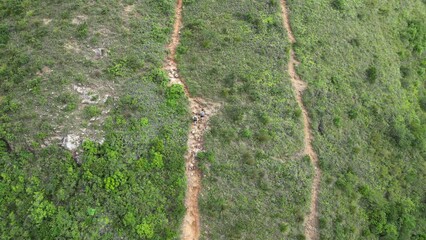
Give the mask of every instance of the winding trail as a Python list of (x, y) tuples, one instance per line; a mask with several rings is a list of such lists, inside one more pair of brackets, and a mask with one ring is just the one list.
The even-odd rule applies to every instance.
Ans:
[(199, 120), (191, 125), (187, 143), (188, 149), (185, 155), (185, 160), (187, 187), (185, 198), (185, 203), (186, 211), (182, 225), (182, 232), (181, 239), (186, 240), (198, 240), (200, 235), (200, 222), (198, 204), (198, 196), (201, 189), (201, 173), (197, 166), (197, 161), (196, 157), (197, 153), (204, 150), (203, 136), (208, 127), (208, 121), (211, 116), (218, 111), (220, 104), (210, 102), (198, 97), (191, 97), (189, 90), (183, 79), (179, 75), (177, 65), (175, 58), (176, 54), (176, 49), (179, 43), (180, 37), (180, 29), (182, 25), (182, 0), (178, 0), (175, 9), (175, 20), (173, 30), (171, 43), (168, 46), (169, 53), (164, 66), (170, 80), (169, 85), (176, 84), (180, 84), (184, 86), (184, 92), (188, 99), (191, 111), (194, 116), (198, 114), (204, 109), (205, 114), (204, 118), (199, 116)]
[[(296, 99), (300, 108), (302, 109), (302, 113), (304, 126), (304, 153), (309, 156), (314, 167), (314, 177), (312, 185), (311, 194), (310, 213), (305, 218), (305, 235), (307, 239), (314, 240), (320, 239), (319, 238), (318, 203), (318, 196), (320, 185), (321, 172), (319, 166), (318, 157), (312, 146), (312, 142), (313, 136), (311, 131), (309, 115), (306, 108), (303, 103), (302, 98), (303, 91), (307, 88), (307, 84), (299, 77), (294, 68), (299, 64), (296, 57), (292, 46), (290, 52), (290, 58), (288, 64), (288, 71), (291, 78), (292, 85), (296, 95)], [(291, 29), (288, 12), (285, 0), (281, 0), (281, 8), (284, 28), (286, 29), (288, 37), (291, 43), (294, 44), (296, 40)]]

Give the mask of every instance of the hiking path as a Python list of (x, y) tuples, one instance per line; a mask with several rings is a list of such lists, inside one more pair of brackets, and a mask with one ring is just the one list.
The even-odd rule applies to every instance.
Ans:
[[(303, 91), (307, 88), (307, 84), (298, 75), (295, 68), (299, 63), (297, 60), (292, 46), (290, 52), (290, 57), (288, 63), (288, 72), (290, 76), (292, 85), (295, 92), (297, 102), (302, 111), (304, 135), (304, 153), (310, 157), (314, 170), (314, 175), (311, 192), (310, 212), (305, 218), (305, 235), (307, 239), (314, 240), (320, 239), (319, 238), (318, 203), (318, 196), (320, 185), (321, 170), (320, 172), (318, 157), (312, 146), (313, 135), (311, 131), (310, 120), (307, 110), (303, 103), (302, 97)], [(292, 45), (296, 42), (296, 40), (293, 34), (290, 23), (288, 11), (285, 0), (281, 0), (281, 9), (284, 28), (286, 29), (289, 40)]]

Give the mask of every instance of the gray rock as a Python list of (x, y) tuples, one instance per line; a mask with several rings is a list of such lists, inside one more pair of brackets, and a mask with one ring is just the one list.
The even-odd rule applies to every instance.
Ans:
[(81, 140), (80, 136), (73, 134), (68, 134), (70, 135), (65, 136), (62, 141), (62, 147), (63, 147), (68, 150), (72, 151), (78, 148), (81, 142)]

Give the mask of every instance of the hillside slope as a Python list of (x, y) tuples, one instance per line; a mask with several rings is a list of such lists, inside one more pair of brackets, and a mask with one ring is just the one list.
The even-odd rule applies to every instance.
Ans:
[(297, 41), (295, 45), (296, 54), (301, 63), (296, 70), (309, 85), (303, 99), (310, 113), (314, 130), (314, 146), (319, 156), (320, 165), (323, 175), (319, 200), (320, 229), (321, 239), (416, 239), (424, 239), (426, 230), (425, 207), (426, 192), (424, 187), (426, 168), (426, 107), (425, 103), (426, 71), (426, 5), (424, 1), (301, 1), (289, 0), (288, 4), (290, 11), (290, 19)]
[(136, 239), (140, 238), (163, 239), (174, 239), (178, 237), (184, 210), (183, 200), (185, 188), (184, 165), (189, 118), (187, 103), (183, 93), (167, 87), (168, 77), (162, 69), (166, 54), (166, 46), (170, 38), (174, 12), (174, 1), (0, 1), (0, 8), (0, 193), (0, 239)]

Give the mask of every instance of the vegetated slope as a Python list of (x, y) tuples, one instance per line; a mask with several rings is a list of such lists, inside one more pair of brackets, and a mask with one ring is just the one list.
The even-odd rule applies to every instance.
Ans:
[(205, 144), (207, 151), (197, 155), (203, 176), (200, 200), (201, 224), (201, 239), (293, 239), (303, 236), (303, 219), (309, 208), (309, 194), (313, 171), (309, 159), (303, 156), (303, 134), (300, 108), (296, 102), (287, 71), (288, 43), (280, 14), (279, 4), (275, 1), (235, 1), (228, 0), (219, 2), (209, 1), (184, 1), (183, 18), (184, 26), (181, 32), (181, 44), (176, 51), (181, 73), (193, 94), (225, 103), (218, 115), (211, 118), (211, 131), (206, 134)]
[(308, 108), (314, 128), (314, 147), (317, 151), (323, 176), (319, 201), (321, 239), (424, 239), (426, 230), (425, 194), (426, 124), (425, 86), (426, 62), (425, 56), (426, 42), (426, 6), (424, 1), (351, 1), (338, 0), (330, 1), (300, 1), (288, 0), (293, 31), (298, 40), (295, 46), (296, 54), (301, 62), (297, 70), (309, 86), (304, 96), (304, 101)]
[[(166, 55), (165, 47), (171, 34), (174, 1), (65, 1), (1, 1), (0, 6), (0, 184), (0, 239), (54, 239), (58, 238), (95, 239), (139, 238), (166, 239), (177, 238), (184, 211), (183, 200), (185, 187), (184, 172), (184, 158), (189, 120), (183, 89), (167, 87), (168, 79), (162, 68)], [(60, 147), (62, 137), (71, 136), (67, 142), (72, 151)], [(71, 146), (82, 143), (82, 147)]]

